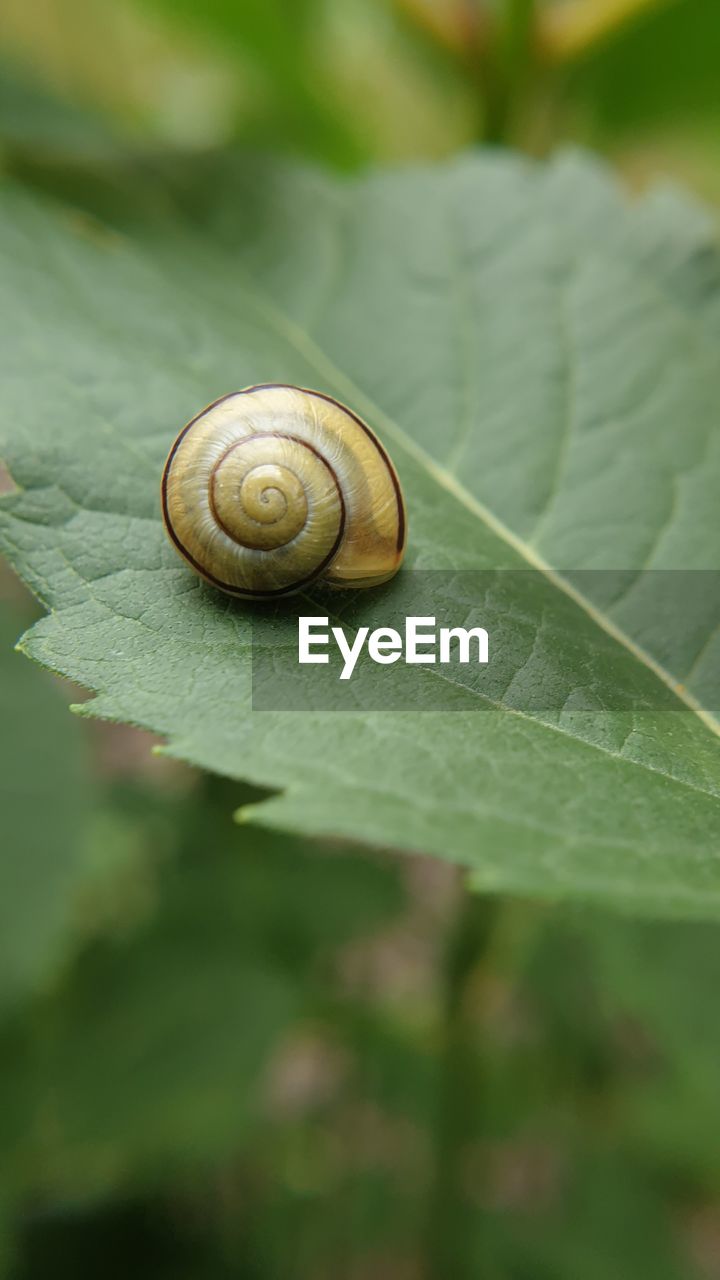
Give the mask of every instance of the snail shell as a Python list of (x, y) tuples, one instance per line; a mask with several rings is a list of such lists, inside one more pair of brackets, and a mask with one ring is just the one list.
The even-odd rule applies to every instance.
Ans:
[(319, 392), (281, 384), (254, 386), (221, 398), (195, 417), (179, 435), (168, 456), (162, 479), (162, 509), (167, 533), (179, 552), (197, 572), (218, 588), (233, 595), (260, 598), (292, 593), (320, 578), (338, 587), (369, 587), (392, 578), (403, 560), (406, 534), (405, 508), (397, 474), (385, 450), (365, 422), (339, 402)]

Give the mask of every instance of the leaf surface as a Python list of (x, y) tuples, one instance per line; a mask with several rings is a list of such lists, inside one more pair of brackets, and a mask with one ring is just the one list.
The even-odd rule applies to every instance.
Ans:
[[(0, 240), (6, 296), (0, 359), (5, 396), (0, 449), (21, 491), (3, 502), (0, 537), (11, 560), (52, 612), (25, 641), (32, 656), (98, 691), (92, 713), (137, 723), (167, 735), (170, 752), (204, 767), (278, 792), (251, 812), (255, 820), (290, 829), (432, 852), (467, 865), (484, 888), (589, 896), (655, 911), (715, 914), (720, 906), (720, 750), (716, 720), (720, 615), (714, 595), (688, 610), (667, 599), (665, 571), (703, 573), (718, 566), (720, 260), (711, 219), (679, 195), (660, 192), (632, 208), (592, 161), (570, 156), (545, 168), (508, 157), (472, 155), (444, 166), (338, 182), (312, 171), (231, 157), (205, 159), (161, 176), (104, 175), (110, 189), (124, 190), (114, 230), (12, 188), (4, 194)], [(507, 693), (482, 709), (437, 711), (436, 691), (412, 711), (251, 712), (250, 644), (291, 645), (298, 608), (268, 612), (221, 599), (179, 565), (159, 523), (158, 478), (176, 430), (201, 406), (227, 390), (263, 380), (295, 382), (337, 395), (369, 419), (393, 454), (409, 501), (411, 570), (534, 569), (552, 603), (553, 625), (522, 637)], [(341, 612), (345, 625), (384, 625), (411, 604), (413, 575), (409, 571), (380, 593), (309, 601)], [(513, 702), (513, 681), (551, 682), (564, 688), (556, 710), (529, 710)], [(623, 709), (578, 712), (572, 698), (589, 684), (605, 709), (623, 688)], [(524, 603), (520, 585), (504, 615), (520, 619)]]

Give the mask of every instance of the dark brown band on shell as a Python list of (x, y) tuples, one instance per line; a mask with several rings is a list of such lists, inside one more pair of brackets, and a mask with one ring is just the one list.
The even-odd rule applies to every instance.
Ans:
[[(337, 474), (332, 466), (312, 444), (300, 437), (289, 433), (271, 432), (255, 432), (232, 444), (214, 465), (210, 475), (209, 504), (217, 524), (230, 539), (238, 545), (253, 550), (263, 550), (262, 546), (256, 546), (251, 543), (239, 542), (230, 529), (226, 526), (217, 510), (215, 502), (213, 485), (214, 475), (230, 453), (250, 442), (260, 439), (270, 439), (291, 440), (314, 454), (329, 473), (337, 491), (341, 510), (340, 524), (337, 537), (330, 553), (331, 558), (336, 555), (343, 535), (346, 521), (346, 508), (344, 496)], [(322, 561), (321, 570), (327, 566), (328, 560)], [(297, 479), (302, 483), (297, 474), (293, 472)]]

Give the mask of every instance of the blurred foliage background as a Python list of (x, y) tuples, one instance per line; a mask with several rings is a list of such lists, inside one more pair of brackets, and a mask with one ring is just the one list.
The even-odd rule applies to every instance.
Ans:
[[(468, 899), (455, 872), (439, 865), (265, 835), (230, 819), (245, 797), (238, 787), (197, 776), (152, 753), (144, 735), (67, 715), (68, 691), (12, 651), (36, 609), (7, 576), (0, 579), (0, 1271), (7, 1280), (113, 1277), (274, 1280), (616, 1280), (620, 1277), (684, 1280), (720, 1278), (719, 931), (711, 926), (654, 924), (535, 904)], [(139, 0), (0, 0), (0, 164), (28, 180), (118, 147), (153, 154), (237, 145), (281, 149), (343, 169), (440, 158), (479, 141), (511, 144), (539, 156), (566, 142), (586, 144), (605, 154), (633, 187), (661, 175), (684, 180), (710, 199), (720, 198), (720, 5), (714, 0)]]
[(60, 147), (98, 145), (105, 131), (139, 146), (204, 147), (235, 141), (295, 151), (340, 167), (437, 158), (480, 140), (503, 141), (541, 155), (566, 140), (600, 149), (636, 183), (661, 170), (682, 177), (712, 196), (718, 196), (720, 11), (715, 0), (61, 0), (3, 0), (0, 9), (0, 118), (5, 141)]

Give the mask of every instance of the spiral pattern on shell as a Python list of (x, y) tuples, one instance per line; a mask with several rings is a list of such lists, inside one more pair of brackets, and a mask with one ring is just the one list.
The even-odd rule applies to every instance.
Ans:
[(163, 514), (167, 531), (176, 548), (198, 573), (225, 592), (253, 597), (275, 596), (296, 591), (321, 576), (337, 586), (370, 586), (389, 579), (400, 566), (405, 548), (406, 518), (399, 481), (386, 452), (364, 422), (337, 401), (321, 393), (282, 384), (268, 384), (233, 393), (215, 402), (190, 422), (174, 443), (164, 470), (162, 486)]

